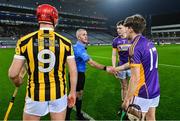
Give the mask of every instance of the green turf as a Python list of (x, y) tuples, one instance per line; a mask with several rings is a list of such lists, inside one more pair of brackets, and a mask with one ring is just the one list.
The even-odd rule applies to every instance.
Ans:
[[(83, 110), (95, 119), (98, 120), (115, 120), (120, 119), (116, 114), (119, 106), (120, 98), (120, 85), (118, 80), (111, 75), (106, 73), (105, 71), (97, 70), (93, 68), (88, 66), (87, 68), (85, 88), (84, 92), (83, 103)], [(180, 84), (179, 82), (180, 78), (179, 74), (180, 70), (180, 45), (166, 45), (157, 47), (158, 51), (159, 59), (159, 66), (160, 84), (161, 90), (160, 105), (157, 109), (157, 119), (162, 120), (180, 120), (179, 114), (180, 108), (179, 102), (180, 100)], [(0, 83), (1, 81), (0, 88), (0, 120), (2, 120), (4, 116), (9, 103), (9, 101), (13, 93), (14, 89), (13, 85), (7, 76), (8, 69), (12, 60), (14, 52), (14, 49), (0, 49)], [(111, 65), (111, 50), (112, 50), (110, 46), (92, 46), (88, 48), (88, 53), (92, 56), (93, 60), (107, 65)], [(24, 104), (25, 91), (26, 81), (18, 92), (14, 105), (10, 114), (9, 119), (14, 120), (18, 120), (22, 119), (22, 115)], [(162, 64), (173, 65), (178, 66), (176, 67), (166, 66)], [(75, 114), (73, 111), (72, 116), (74, 120)], [(47, 115), (44, 119), (49, 119)]]

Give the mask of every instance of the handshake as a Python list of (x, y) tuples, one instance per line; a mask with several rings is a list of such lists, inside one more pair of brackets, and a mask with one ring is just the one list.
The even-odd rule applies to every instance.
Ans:
[(117, 74), (118, 72), (119, 71), (115, 68), (117, 67), (107, 66), (106, 69), (107, 72), (111, 74)]
[(116, 78), (119, 78), (119, 76), (118, 76), (120, 72), (125, 70), (128, 69), (129, 69), (129, 63), (126, 63), (126, 64), (119, 66), (115, 67), (109, 66), (106, 67), (106, 71), (111, 74), (114, 74)]
[(126, 63), (120, 66), (115, 67), (109, 66), (106, 67), (106, 71), (109, 73), (114, 74), (117, 78), (117, 76), (119, 73), (120, 72), (125, 70), (130, 69), (130, 67), (129, 63)]

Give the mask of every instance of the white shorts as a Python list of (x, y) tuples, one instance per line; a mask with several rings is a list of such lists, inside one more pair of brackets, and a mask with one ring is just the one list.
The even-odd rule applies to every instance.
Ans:
[(27, 97), (26, 96), (25, 103), (24, 112), (28, 114), (39, 116), (44, 116), (50, 112), (57, 113), (64, 111), (67, 107), (67, 95), (64, 95), (64, 96), (58, 99), (51, 101), (46, 101), (42, 102), (38, 101), (33, 101), (31, 98)]
[(128, 78), (126, 77), (130, 77), (131, 76), (131, 72), (130, 69), (128, 70), (122, 71), (117, 74), (117, 78), (122, 79), (122, 80)]
[(157, 107), (159, 104), (160, 96), (158, 96), (152, 99), (147, 99), (135, 96), (133, 103), (134, 104), (139, 105), (141, 109), (141, 111), (146, 113), (147, 111), (148, 113), (149, 108), (153, 107)]

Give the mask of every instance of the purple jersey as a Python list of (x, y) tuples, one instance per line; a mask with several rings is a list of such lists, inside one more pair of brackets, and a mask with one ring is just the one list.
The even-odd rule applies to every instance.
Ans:
[(119, 38), (121, 37), (116, 37), (113, 41), (112, 45), (113, 47), (114, 48), (118, 50), (119, 57), (119, 61), (118, 65), (122, 65), (128, 62), (128, 49), (130, 46), (130, 44), (129, 44), (127, 39)]
[(135, 96), (139, 96), (139, 97), (151, 99), (156, 97), (160, 95), (159, 79), (158, 72), (158, 56), (157, 51), (155, 47), (152, 42), (148, 41), (149, 40), (142, 36), (138, 36), (132, 41), (132, 45), (129, 49), (129, 53), (130, 67), (140, 67), (140, 80), (137, 88), (135, 94)]

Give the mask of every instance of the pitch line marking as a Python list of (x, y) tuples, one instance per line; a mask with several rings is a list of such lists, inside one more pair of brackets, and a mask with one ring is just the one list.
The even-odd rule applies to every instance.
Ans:
[[(90, 121), (94, 121), (96, 120), (92, 118), (94, 117), (92, 117), (82, 110), (81, 112), (81, 114), (82, 112), (84, 117), (89, 119)], [(76, 111), (76, 109), (77, 108), (73, 107), (73, 110)]]
[(158, 65), (165, 66), (171, 67), (180, 68), (180, 66), (176, 65), (172, 65), (164, 64), (160, 64)]
[[(163, 64), (157, 64), (161, 66), (166, 66), (171, 67), (180, 68), (180, 66), (176, 65)], [(90, 56), (92, 57), (104, 59), (111, 60), (111, 58), (99, 56)]]

